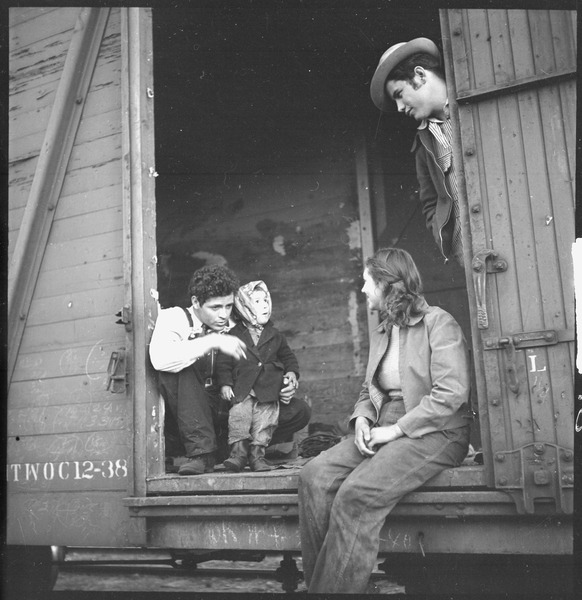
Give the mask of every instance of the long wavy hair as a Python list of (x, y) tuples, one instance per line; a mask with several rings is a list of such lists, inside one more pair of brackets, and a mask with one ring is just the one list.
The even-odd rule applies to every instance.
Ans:
[(420, 316), (426, 312), (426, 302), (422, 294), (422, 282), (420, 274), (413, 259), (407, 251), (399, 248), (381, 248), (371, 257), (367, 259), (365, 266), (371, 278), (381, 289), (383, 293), (383, 305), (380, 312), (382, 319), (386, 319), (389, 325), (405, 326), (409, 324), (411, 317)]

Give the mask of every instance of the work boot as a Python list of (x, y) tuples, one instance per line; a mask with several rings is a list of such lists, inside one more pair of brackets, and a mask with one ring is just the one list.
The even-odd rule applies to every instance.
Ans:
[(230, 457), (223, 462), (224, 466), (227, 471), (235, 472), (239, 472), (243, 470), (247, 464), (249, 449), (249, 440), (241, 440), (232, 444), (230, 448)]
[(189, 458), (188, 462), (186, 462), (179, 467), (178, 474), (182, 476), (195, 475), (202, 474), (206, 472), (213, 472), (214, 470), (215, 458), (213, 453), (208, 453)]
[(250, 462), (250, 467), (252, 471), (269, 471), (273, 468), (265, 459), (265, 447), (257, 445), (251, 445), (249, 458)]
[(173, 457), (166, 457), (165, 460), (165, 472), (168, 473), (177, 473), (179, 468), (175, 465)]

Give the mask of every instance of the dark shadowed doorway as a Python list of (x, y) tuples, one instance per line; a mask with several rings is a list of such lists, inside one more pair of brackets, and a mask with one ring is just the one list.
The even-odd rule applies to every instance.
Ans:
[(286, 334), (301, 363), (301, 392), (313, 403), (313, 425), (341, 423), (350, 413), (363, 379), (368, 347), (368, 318), (362, 288), (362, 240), (356, 170), (362, 139), (365, 146), (370, 183), (374, 248), (395, 244), (410, 251), (420, 266), (429, 302), (448, 309), (470, 333), (463, 271), (445, 262), (425, 227), (421, 213), (411, 148), (416, 124), (399, 115), (381, 115), (369, 98), (369, 83), (382, 52), (393, 43), (425, 35), (440, 44), (439, 10), (411, 5), (406, 11), (381, 1), (211, 1), (154, 11), (157, 235), (160, 305), (187, 304), (186, 286), (193, 271), (206, 263), (226, 263), (238, 273), (242, 282), (263, 278), (273, 295), (273, 320)]

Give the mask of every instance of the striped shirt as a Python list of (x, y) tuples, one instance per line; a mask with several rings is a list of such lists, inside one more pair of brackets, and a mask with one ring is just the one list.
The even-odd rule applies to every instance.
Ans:
[(430, 118), (421, 125), (427, 126), (435, 140), (436, 159), (437, 163), (445, 175), (445, 184), (452, 199), (452, 209), (451, 216), (454, 220), (452, 243), (452, 254), (459, 264), (463, 267), (463, 247), (459, 205), (459, 192), (457, 179), (452, 158), (452, 126), (449, 117), (443, 121), (435, 118)]

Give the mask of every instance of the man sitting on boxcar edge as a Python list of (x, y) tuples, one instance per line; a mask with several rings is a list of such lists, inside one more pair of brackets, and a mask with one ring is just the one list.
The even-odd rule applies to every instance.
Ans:
[[(192, 275), (188, 290), (192, 305), (188, 308), (172, 307), (160, 311), (153, 332), (149, 351), (152, 364), (159, 373), (159, 388), (166, 405), (165, 435), (166, 439), (166, 455), (171, 457), (186, 456), (178, 470), (179, 475), (194, 475), (213, 471), (215, 464), (228, 456), (227, 436), (229, 403), (221, 398), (215, 379), (216, 357), (218, 350), (239, 360), (245, 356), (246, 347), (242, 341), (227, 333), (231, 326), (230, 316), (239, 282), (235, 274), (224, 266), (213, 265), (201, 268)], [(271, 440), (272, 445), (292, 441), (294, 433), (306, 426), (310, 417), (310, 408), (305, 401), (296, 398), (288, 404), (281, 403), (278, 425)], [(297, 389), (289, 384), (280, 391), (284, 401), (292, 399)]]

